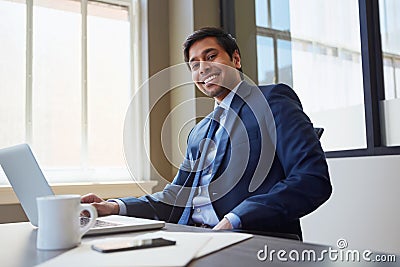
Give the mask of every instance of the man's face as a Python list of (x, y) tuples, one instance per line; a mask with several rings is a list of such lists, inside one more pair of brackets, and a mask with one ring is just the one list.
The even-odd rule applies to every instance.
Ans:
[(189, 50), (189, 64), (192, 74), (192, 78), (199, 90), (208, 96), (214, 98), (220, 102), (240, 81), (240, 75), (237, 69), (241, 67), (240, 57), (237, 51), (235, 51), (231, 59), (227, 52), (219, 45), (215, 37), (208, 37), (194, 43)]

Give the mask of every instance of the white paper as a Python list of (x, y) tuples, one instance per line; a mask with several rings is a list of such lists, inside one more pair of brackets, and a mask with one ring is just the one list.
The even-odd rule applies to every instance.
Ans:
[(238, 233), (237, 233), (215, 232), (217, 233), (202, 233), (200, 234), (204, 236), (208, 236), (211, 238), (203, 248), (198, 251), (195, 258), (197, 258), (202, 257), (206, 255), (220, 250), (226, 247), (240, 242), (251, 238), (254, 236), (250, 234)]
[[(41, 267), (64, 266), (158, 266), (162, 267), (171, 266), (186, 266), (192, 259), (200, 257), (221, 249), (225, 247), (250, 238), (253, 235), (237, 233), (217, 233), (219, 232), (205, 233), (171, 232), (158, 231), (133, 237), (105, 238), (101, 238), (88, 242), (84, 242), (78, 247), (62, 254), (40, 265)], [(101, 253), (91, 249), (91, 245), (112, 240), (116, 240), (123, 241), (137, 239), (159, 238), (160, 237), (177, 241), (176, 245), (161, 247), (136, 250), (108, 253)]]

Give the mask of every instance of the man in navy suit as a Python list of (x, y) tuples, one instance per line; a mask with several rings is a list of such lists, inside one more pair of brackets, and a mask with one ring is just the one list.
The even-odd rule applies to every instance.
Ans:
[(130, 197), (105, 201), (92, 193), (82, 197), (82, 202), (93, 203), (100, 215), (118, 214), (162, 220), (175, 223), (209, 227), (215, 229), (239, 229), (297, 234), (301, 238), (301, 230), (299, 218), (313, 211), (328, 199), (332, 190), (326, 160), (318, 138), (309, 119), (303, 111), (300, 101), (293, 90), (284, 84), (257, 87), (244, 80), (241, 67), (240, 51), (234, 39), (224, 31), (216, 28), (203, 28), (189, 36), (184, 45), (184, 56), (195, 83), (199, 90), (216, 101), (215, 110), (195, 126), (188, 137), (186, 157), (172, 183), (166, 186), (163, 191), (137, 198)]

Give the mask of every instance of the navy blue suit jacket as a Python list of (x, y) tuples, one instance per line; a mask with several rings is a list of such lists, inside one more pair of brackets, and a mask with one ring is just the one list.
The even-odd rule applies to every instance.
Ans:
[[(318, 138), (309, 119), (303, 111), (300, 101), (294, 91), (289, 87), (283, 84), (256, 87), (243, 82), (239, 87), (234, 98), (225, 124), (226, 132), (218, 143), (217, 155), (215, 160), (212, 180), (209, 186), (209, 194), (214, 209), (219, 219), (231, 211), (240, 217), (243, 229), (297, 234), (302, 237), (299, 218), (313, 211), (328, 199), (332, 190), (326, 160)], [(211, 120), (207, 116), (195, 126), (189, 135), (186, 158), (172, 183), (166, 186), (162, 192), (137, 198), (120, 198), (126, 204), (128, 215), (132, 216), (159, 219), (175, 223), (180, 219), (189, 195), (186, 189), (198, 186), (193, 184), (196, 173), (194, 167), (201, 154), (199, 143), (206, 135)]]

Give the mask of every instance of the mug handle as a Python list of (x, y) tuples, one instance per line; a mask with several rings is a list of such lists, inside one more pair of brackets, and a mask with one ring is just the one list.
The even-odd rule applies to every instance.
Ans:
[(90, 219), (88, 224), (82, 227), (80, 227), (80, 236), (82, 237), (89, 229), (95, 225), (97, 217), (98, 217), (96, 208), (94, 207), (90, 204), (80, 204), (80, 213), (85, 210), (89, 212), (90, 216)]

